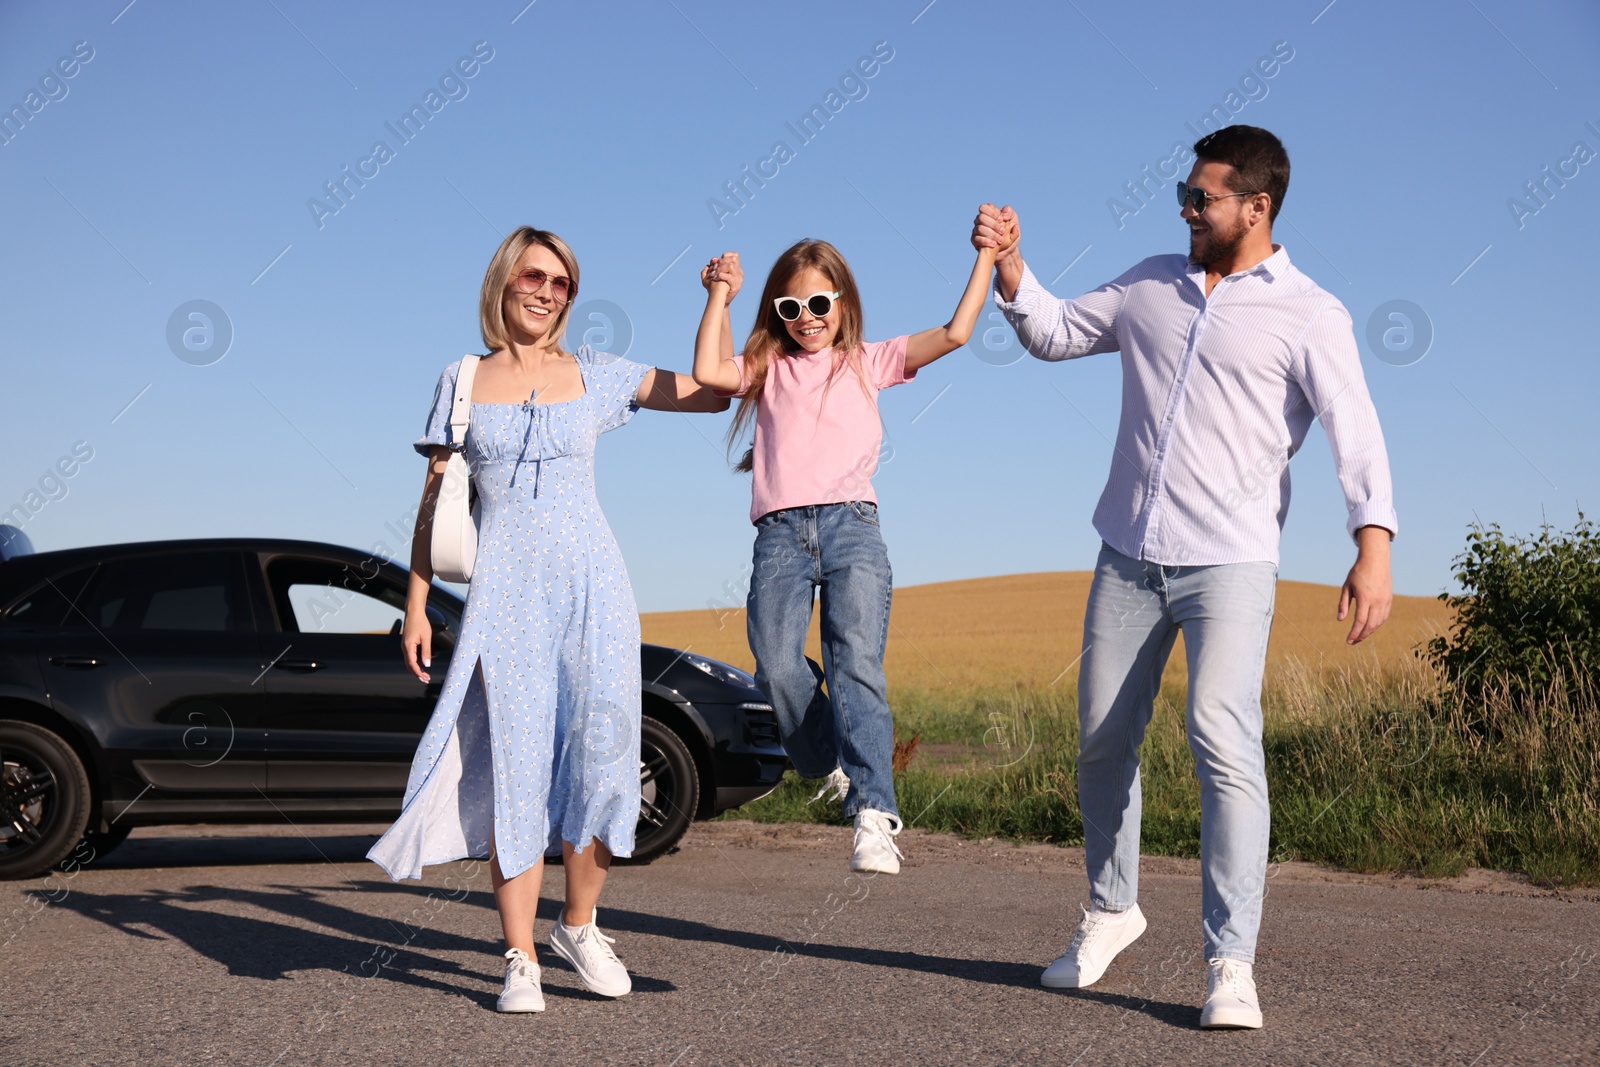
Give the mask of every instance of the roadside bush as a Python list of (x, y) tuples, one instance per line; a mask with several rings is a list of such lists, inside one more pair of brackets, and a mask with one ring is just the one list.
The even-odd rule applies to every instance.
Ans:
[(1462, 595), (1439, 595), (1457, 614), (1451, 632), (1430, 642), (1426, 653), (1453, 692), (1451, 697), (1479, 705), (1492, 695), (1521, 699), (1546, 694), (1553, 680), (1563, 679), (1570, 697), (1578, 701), (1600, 687), (1600, 530), (1580, 512), (1572, 530), (1558, 531), (1546, 523), (1534, 537), (1508, 535), (1496, 524), (1470, 526), (1465, 550), (1453, 560)]

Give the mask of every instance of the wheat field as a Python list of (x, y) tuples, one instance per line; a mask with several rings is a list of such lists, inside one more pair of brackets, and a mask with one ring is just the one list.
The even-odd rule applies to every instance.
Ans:
[[(1087, 571), (1020, 574), (912, 586), (895, 589), (885, 665), (891, 690), (966, 690), (1019, 685), (1030, 688), (1075, 685), (1085, 603), (1092, 575)], [(1376, 634), (1354, 648), (1343, 642), (1350, 624), (1336, 622), (1337, 587), (1280, 580), (1268, 656), (1268, 668), (1308, 667), (1317, 673), (1352, 668), (1383, 673), (1402, 666), (1425, 641), (1449, 628), (1451, 612), (1436, 598), (1397, 596), (1389, 622)], [(747, 644), (744, 609), (711, 609), (642, 614), (643, 640), (693, 651), (748, 669), (755, 667)], [(1186, 675), (1181, 637), (1167, 665), (1165, 684), (1182, 684)], [(817, 619), (813, 618), (808, 640), (808, 652), (819, 659)]]

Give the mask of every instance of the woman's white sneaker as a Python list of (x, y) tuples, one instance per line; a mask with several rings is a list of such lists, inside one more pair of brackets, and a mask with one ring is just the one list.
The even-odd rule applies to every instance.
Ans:
[(507, 961), (503, 989), (497, 1001), (497, 1012), (508, 1013), (544, 1012), (545, 1004), (540, 984), (540, 970), (536, 962), (524, 950), (513, 948), (504, 954)]
[(854, 850), (849, 869), (855, 872), (897, 874), (903, 854), (893, 840), (902, 828), (902, 822), (897, 815), (876, 809), (864, 809), (855, 816)]
[(1204, 1028), (1262, 1028), (1263, 1022), (1253, 978), (1253, 967), (1251, 963), (1225, 958), (1208, 960), (1208, 996), (1201, 1015), (1200, 1026)]
[(591, 991), (606, 997), (621, 997), (631, 992), (631, 977), (610, 946), (615, 940), (600, 932), (596, 924), (597, 910), (587, 925), (576, 927), (567, 926), (562, 915), (552, 930), (549, 945), (554, 952), (573, 966), (583, 984)]
[(1084, 988), (1099, 980), (1116, 955), (1143, 934), (1148, 924), (1136, 904), (1123, 912), (1083, 909), (1084, 914), (1065, 953), (1056, 959), (1041, 975), (1041, 985), (1050, 988)]

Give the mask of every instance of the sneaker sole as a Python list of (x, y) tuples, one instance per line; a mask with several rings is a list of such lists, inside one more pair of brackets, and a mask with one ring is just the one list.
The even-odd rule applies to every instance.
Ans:
[(548, 945), (554, 953), (571, 965), (585, 987), (596, 994), (612, 998), (618, 998), (627, 995), (631, 992), (631, 983), (619, 989), (604, 987), (593, 982), (576, 960), (564, 948), (556, 938), (552, 937)]
[(1241, 1011), (1218, 1010), (1208, 1013), (1203, 1010), (1200, 1023), (1201, 1029), (1259, 1029), (1264, 1025), (1260, 1012), (1253, 1013)]
[(496, 1011), (500, 1013), (512, 1014), (533, 1013), (539, 1013), (545, 1011), (545, 1006), (541, 1001), (537, 1006), (523, 1007), (506, 1007), (503, 1002), (497, 1001)]
[(1122, 939), (1109, 954), (1100, 968), (1087, 974), (1080, 973), (1077, 979), (1061, 978), (1051, 978), (1047, 973), (1041, 975), (1040, 983), (1044, 988), (1087, 988), (1099, 980), (1118, 955), (1141, 936), (1147, 928), (1147, 922), (1140, 911), (1129, 924)]
[(859, 861), (853, 858), (849, 865), (851, 871), (859, 873), (870, 873), (897, 874), (900, 870), (900, 864), (894, 860), (876, 862), (869, 860)]

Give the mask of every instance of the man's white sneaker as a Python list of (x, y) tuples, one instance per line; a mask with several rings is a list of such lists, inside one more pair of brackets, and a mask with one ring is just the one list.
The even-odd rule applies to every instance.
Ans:
[(1085, 988), (1099, 980), (1116, 955), (1143, 934), (1148, 924), (1136, 904), (1122, 912), (1083, 909), (1084, 914), (1065, 953), (1056, 959), (1041, 975), (1041, 985), (1050, 988)]
[(540, 984), (540, 970), (536, 962), (524, 950), (513, 948), (504, 954), (507, 961), (502, 992), (497, 1000), (497, 1012), (508, 1013), (544, 1012), (545, 1004)]
[(902, 822), (897, 815), (875, 809), (864, 809), (855, 816), (854, 850), (850, 865), (852, 872), (898, 874), (903, 855), (893, 839), (902, 830)]
[(584, 985), (593, 992), (608, 997), (621, 997), (631, 992), (631, 977), (610, 946), (615, 940), (600, 932), (596, 924), (597, 912), (587, 925), (572, 928), (564, 923), (564, 915), (556, 922), (550, 937), (550, 947), (559, 956), (573, 966)]
[(819, 790), (807, 803), (808, 805), (824, 799), (830, 792), (834, 795), (830, 798), (842, 802), (848, 793), (850, 781), (841, 768), (837, 767), (827, 776)]
[(1200, 1027), (1205, 1028), (1262, 1028), (1263, 1020), (1253, 979), (1253, 967), (1251, 963), (1225, 958), (1208, 960), (1208, 996), (1201, 1014)]

